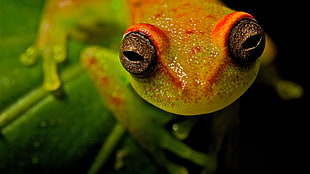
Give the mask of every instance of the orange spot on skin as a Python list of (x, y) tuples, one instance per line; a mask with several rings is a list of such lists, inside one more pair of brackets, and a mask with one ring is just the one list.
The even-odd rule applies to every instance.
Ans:
[(106, 86), (107, 85), (109, 84), (109, 79), (105, 77), (102, 77), (101, 80), (102, 85)]
[(91, 66), (97, 63), (97, 59), (93, 57), (91, 58), (89, 58), (88, 65), (89, 66)]
[(188, 29), (186, 32), (186, 34), (193, 34), (194, 32), (194, 30), (192, 29)]
[(216, 17), (212, 15), (207, 15), (206, 18), (215, 19), (216, 19)]
[(115, 106), (115, 107), (119, 107), (123, 105), (124, 101), (122, 99), (118, 97), (110, 96), (109, 101), (109, 103)]
[(186, 3), (182, 5), (185, 7), (189, 7), (190, 5), (190, 3)]
[(171, 11), (176, 12), (177, 10), (177, 8), (173, 8), (172, 10), (171, 8)]
[(161, 13), (157, 13), (159, 14), (156, 14), (152, 17), (155, 19), (157, 19), (163, 16), (163, 14)]

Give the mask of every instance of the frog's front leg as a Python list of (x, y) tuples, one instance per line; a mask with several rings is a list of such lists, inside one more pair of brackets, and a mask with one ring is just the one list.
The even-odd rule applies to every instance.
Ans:
[(145, 149), (150, 153), (155, 162), (171, 173), (188, 173), (188, 171), (183, 167), (169, 161), (163, 150), (167, 150), (182, 158), (186, 159), (201, 166), (206, 166), (211, 170), (215, 170), (215, 158), (194, 150), (171, 135), (171, 133), (164, 128), (164, 124), (175, 117), (171, 114), (160, 110), (149, 104), (136, 94), (129, 83), (127, 72), (122, 67), (118, 58), (118, 54), (102, 48), (94, 47), (84, 51), (82, 55), (82, 60), (83, 64), (89, 72), (103, 97), (106, 103), (109, 107), (118, 121), (122, 124), (139, 143)]
[[(29, 66), (34, 64), (39, 56), (42, 56), (43, 60), (44, 81), (43, 85), (46, 90), (51, 91), (57, 90), (61, 85), (61, 81), (58, 74), (57, 65), (65, 60), (67, 56), (67, 42), (69, 36), (77, 37), (80, 39), (87, 39), (86, 33), (78, 32), (80, 28), (87, 28), (96, 27), (96, 23), (102, 22), (111, 23), (113, 12), (121, 9), (111, 8), (113, 1), (91, 0), (92, 1), (74, 0), (76, 1), (68, 0), (49, 0), (45, 5), (42, 18), (39, 27), (39, 32), (35, 42), (19, 57), (22, 63)], [(119, 22), (118, 17), (112, 22)], [(104, 10), (107, 13), (103, 13)]]
[(46, 9), (42, 18), (40, 25), (38, 36), (34, 44), (27, 49), (25, 53), (23, 53), (20, 57), (21, 62), (26, 65), (33, 65), (36, 61), (39, 56), (43, 56), (43, 62), (44, 80), (43, 85), (46, 90), (52, 91), (58, 89), (60, 86), (60, 80), (57, 71), (57, 64), (64, 61), (66, 57), (66, 50), (68, 30), (61, 24), (60, 19), (66, 16), (60, 15), (60, 13), (58, 17), (58, 11), (60, 11), (60, 8), (55, 8), (57, 7), (56, 3), (60, 3), (61, 1), (56, 2), (52, 1), (49, 1), (46, 6)]

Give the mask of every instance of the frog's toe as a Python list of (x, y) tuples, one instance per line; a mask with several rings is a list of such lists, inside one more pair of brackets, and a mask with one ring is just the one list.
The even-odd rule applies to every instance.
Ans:
[(154, 160), (155, 160), (157, 164), (165, 169), (170, 174), (187, 174), (189, 173), (187, 169), (183, 166), (176, 164), (168, 160), (162, 151), (158, 150), (160, 151), (153, 151), (152, 155)]
[(43, 65), (44, 77), (43, 86), (45, 90), (50, 91), (54, 91), (60, 88), (61, 84), (61, 82), (57, 69), (57, 64), (63, 62), (66, 58), (67, 56), (66, 43), (65, 39), (59, 41), (59, 44), (50, 43), (46, 44), (35, 44), (31, 46), (22, 54), (21, 54), (19, 58), (21, 63), (26, 66), (30, 66), (35, 64), (39, 56), (43, 58)]
[(24, 65), (26, 66), (30, 66), (34, 64), (35, 64), (35, 63), (37, 59), (39, 54), (39, 50), (34, 46), (30, 46), (26, 51), (27, 52), (22, 53), (19, 58), (20, 62)]
[(182, 166), (177, 165), (173, 163), (167, 163), (167, 170), (168, 170), (170, 174), (189, 174), (188, 170), (184, 167)]
[(53, 47), (53, 59), (58, 63), (59, 63), (63, 62), (66, 58), (67, 54), (66, 56), (66, 47), (63, 45), (56, 45), (54, 46)]
[(43, 86), (45, 90), (50, 91), (55, 91), (60, 88), (61, 84), (61, 82), (57, 69), (57, 63), (53, 60), (44, 60), (43, 65), (44, 77)]
[[(39, 49), (37, 45), (32, 45), (22, 54), (20, 55), (19, 59), (22, 64), (26, 66), (30, 66), (35, 64), (37, 60), (40, 55), (43, 57), (43, 65), (44, 77), (43, 88), (48, 91), (53, 91), (57, 90), (61, 86), (61, 82), (59, 76), (57, 72), (57, 62), (63, 61), (65, 55), (63, 54), (60, 48), (56, 47), (54, 47), (53, 52), (51, 55), (49, 51), (43, 51)], [(42, 49), (45, 50), (49, 50), (47, 49)]]
[(276, 89), (278, 94), (282, 99), (287, 100), (300, 98), (303, 94), (303, 88), (299, 85), (293, 82), (285, 80), (281, 80), (276, 83)]
[(217, 165), (216, 162), (216, 157), (212, 155), (196, 151), (181, 141), (172, 136), (168, 133), (163, 132), (162, 131), (160, 140), (158, 142), (161, 148), (173, 153), (182, 158), (192, 162), (192, 163), (207, 169), (209, 173), (213, 173), (215, 170)]

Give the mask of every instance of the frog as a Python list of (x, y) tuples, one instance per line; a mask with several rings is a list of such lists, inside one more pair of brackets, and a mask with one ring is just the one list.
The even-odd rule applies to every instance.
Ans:
[[(94, 173), (98, 172), (120, 137), (126, 131), (148, 152), (156, 164), (169, 173), (190, 173), (186, 167), (169, 159), (167, 151), (196, 165), (201, 167), (202, 173), (215, 173), (218, 166), (218, 157), (224, 140), (238, 125), (238, 100), (254, 82), (260, 69), (268, 69), (276, 53), (276, 49), (272, 41), (255, 18), (249, 13), (234, 10), (227, 7), (220, 0), (185, 0), (177, 1), (149, 0), (145, 1), (137, 0), (92, 0), (88, 1), (76, 0), (49, 0), (46, 4), (41, 21), (37, 38), (34, 44), (27, 49), (20, 57), (22, 64), (31, 65), (35, 63), (38, 57), (43, 57), (44, 89), (52, 92), (61, 89), (62, 82), (59, 77), (58, 66), (66, 60), (68, 38), (73, 37), (82, 40), (88, 40), (87, 33), (102, 24), (107, 36), (99, 39), (105, 40), (109, 35), (119, 38), (118, 49), (100, 46), (90, 46), (81, 53), (81, 64), (90, 75), (98, 89), (102, 98), (118, 122), (111, 134), (110, 139), (104, 142), (102, 150), (95, 160), (95, 165), (91, 166), (89, 173)], [(189, 135), (192, 127), (200, 119), (196, 117), (213, 117), (210, 129), (213, 138), (207, 151), (203, 152), (194, 149), (183, 141)], [(288, 98), (298, 98), (303, 91), (296, 84), (285, 81), (276, 76), (271, 79), (267, 77), (265, 81), (278, 88), (279, 94)], [(165, 126), (180, 117), (184, 120), (173, 125), (174, 136)], [(114, 30), (108, 27), (115, 25), (122, 29), (124, 34), (114, 34)]]

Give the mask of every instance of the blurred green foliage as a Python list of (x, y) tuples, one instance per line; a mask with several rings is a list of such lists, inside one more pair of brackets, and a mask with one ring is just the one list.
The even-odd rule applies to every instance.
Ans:
[[(63, 89), (65, 95), (59, 100), (41, 88), (42, 78), (41, 61), (32, 67), (26, 67), (20, 64), (19, 57), (35, 39), (43, 6), (45, 1), (29, 0), (20, 1), (0, 0), (0, 7), (0, 126), (1, 130), (0, 139), (0, 173), (4, 174), (9, 173), (65, 173), (69, 171), (77, 173), (85, 173), (91, 165), (99, 149), (115, 124), (114, 118), (101, 101), (100, 96), (86, 73), (79, 64), (79, 54), (84, 45), (76, 41), (69, 41), (69, 58), (60, 68), (61, 76), (64, 82)], [(121, 152), (125, 149), (128, 158), (137, 157), (134, 161), (129, 160), (117, 168), (122, 173), (137, 173), (141, 165), (150, 167), (144, 168), (150, 173), (157, 170), (130, 137), (126, 136), (117, 148)], [(103, 170), (107, 173), (114, 173), (115, 152), (111, 154), (110, 160)], [(118, 162), (124, 160), (119, 158)]]

